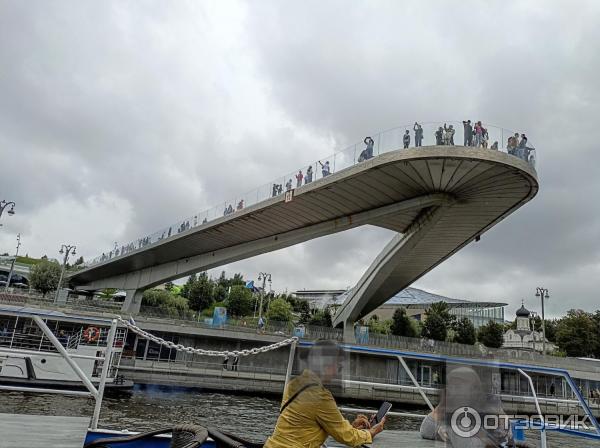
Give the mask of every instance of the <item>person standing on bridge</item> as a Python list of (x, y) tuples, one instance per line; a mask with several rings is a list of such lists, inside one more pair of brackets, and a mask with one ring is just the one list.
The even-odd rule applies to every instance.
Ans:
[(286, 191), (290, 191), (292, 188), (292, 181), (290, 178), (286, 183)]
[(475, 139), (474, 146), (479, 148), (480, 146), (481, 148), (483, 133), (483, 127), (481, 121), (478, 121), (475, 125), (474, 131), (475, 133)]
[(406, 130), (404, 135), (403, 137), (403, 141), (404, 149), (410, 148), (409, 147), (410, 143), (410, 135), (409, 130)]
[(464, 146), (472, 146), (473, 130), (470, 119), (466, 121), (463, 121), (464, 135)]
[(435, 131), (436, 145), (438, 145), (439, 146), (444, 144), (443, 137), (443, 127), (440, 126), (436, 132)]
[(298, 188), (302, 186), (302, 181), (304, 177), (302, 170), (298, 170), (300, 171), (295, 175), (297, 181), (296, 186), (296, 188)]
[(264, 448), (290, 448), (321, 447), (329, 435), (344, 445), (355, 447), (372, 443), (374, 437), (383, 430), (385, 419), (372, 427), (366, 416), (360, 415), (351, 423), (345, 419), (338, 408), (332, 393), (328, 389), (340, 375), (344, 360), (344, 352), (335, 341), (319, 340), (311, 347), (308, 356), (307, 367), (301, 375), (289, 382), (285, 389), (279, 416), (273, 433), (264, 444)]
[(444, 129), (444, 144), (450, 146), (450, 145), (454, 145), (454, 135), (455, 131), (452, 125), (447, 126), (445, 122), (443, 129)]
[(373, 157), (374, 151), (374, 140), (369, 136), (364, 139), (364, 143), (366, 144), (365, 153), (364, 160), (367, 160)]
[(415, 143), (415, 147), (420, 147), (422, 146), (423, 132), (422, 126), (417, 122), (415, 122), (413, 127), (414, 133)]
[(308, 184), (312, 182), (313, 178), (313, 172), (312, 165), (311, 165), (307, 168), (306, 173), (305, 180), (305, 184)]
[(324, 164), (319, 161), (320, 166), (321, 164), (322, 170), (322, 177), (325, 177), (331, 174), (330, 169), (329, 161), (326, 161), (325, 164)]

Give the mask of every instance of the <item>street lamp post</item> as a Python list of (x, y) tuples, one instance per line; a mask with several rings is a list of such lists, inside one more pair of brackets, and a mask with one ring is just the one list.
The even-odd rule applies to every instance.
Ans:
[(549, 299), (549, 293), (547, 288), (537, 287), (536, 290), (536, 297), (541, 297), (542, 327), (542, 352), (545, 356), (546, 351), (545, 350), (546, 345), (545, 343), (546, 339), (545, 328), (545, 318), (544, 303), (544, 299)]
[(265, 292), (266, 283), (268, 280), (270, 284), (271, 282), (271, 274), (262, 272), (260, 274), (259, 272), (258, 280), (263, 282), (260, 296), (259, 315), (259, 321), (261, 320), (262, 316), (263, 300)]
[(10, 205), (10, 209), (6, 212), (11, 216), (15, 214), (14, 208), (16, 204), (15, 203), (15, 202), (3, 200), (1, 201), (0, 202), (0, 217), (1, 217), (5, 209)]
[(63, 262), (62, 266), (61, 273), (56, 292), (55, 297), (55, 302), (58, 302), (58, 298), (65, 270), (69, 255), (72, 253), (72, 255), (76, 255), (76, 246), (72, 245), (67, 245), (63, 244), (59, 252), (60, 254), (64, 254)]
[(21, 233), (17, 234), (17, 241), (16, 252), (15, 256), (12, 261), (10, 270), (7, 278), (7, 282), (5, 287), (5, 291), (8, 291), (12, 277), (13, 272), (15, 263), (18, 256), (19, 250), (21, 243), (21, 239), (20, 234)]

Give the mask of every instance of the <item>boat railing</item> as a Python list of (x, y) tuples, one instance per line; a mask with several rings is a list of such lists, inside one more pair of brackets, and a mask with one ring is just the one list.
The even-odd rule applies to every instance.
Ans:
[[(57, 352), (57, 351), (50, 341), (43, 334), (23, 333), (14, 331), (0, 336), (0, 346), (10, 348), (14, 348), (26, 350), (48, 352)], [(61, 344), (68, 346), (70, 341), (67, 339), (61, 339)]]
[[(480, 367), (498, 369), (515, 370), (527, 381), (537, 413), (537, 420), (534, 424), (531, 420), (520, 427), (540, 431), (541, 448), (547, 448), (546, 435), (548, 431), (554, 431), (576, 437), (600, 440), (600, 425), (592, 412), (590, 407), (568, 371), (564, 369), (549, 367), (503, 362), (491, 360), (471, 359), (431, 354), (415, 353), (383, 348), (374, 348), (347, 344), (342, 346), (350, 352), (365, 353), (382, 356), (387, 356), (398, 359), (413, 383), (414, 389), (418, 391), (430, 409), (435, 408), (427, 396), (426, 390), (416, 379), (404, 361), (405, 357), (413, 359), (432, 361), (454, 365), (466, 365), (470, 367)], [(539, 397), (536, 392), (530, 373), (537, 373), (561, 377), (569, 387), (578, 404), (591, 424), (593, 432), (583, 430), (579, 427), (573, 428), (561, 424), (549, 423), (542, 413)], [(310, 347), (314, 343), (306, 341), (302, 341), (299, 346)], [(375, 384), (367, 381), (360, 381), (361, 384), (373, 386)], [(345, 408), (349, 412), (357, 412), (361, 410), (353, 408)], [(362, 410), (368, 412), (373, 412), (368, 410)]]
[(71, 349), (75, 349), (80, 345), (82, 337), (83, 329), (80, 329), (79, 331), (69, 336), (67, 346), (67, 348)]
[[(48, 338), (42, 332), (29, 332), (25, 333), (12, 330), (14, 331), (0, 331), (0, 346), (10, 348), (16, 348), (26, 350), (46, 352), (57, 352), (57, 350)], [(101, 336), (97, 339), (93, 341), (86, 341), (82, 335), (83, 329), (78, 332), (70, 334), (58, 335), (57, 337), (63, 346), (70, 350), (75, 350), (81, 345), (90, 345), (100, 347), (107, 346), (109, 330), (101, 330)], [(114, 347), (118, 349), (122, 348), (125, 342), (126, 332), (125, 328), (119, 328), (114, 343)]]
[[(92, 397), (95, 401), (95, 405), (91, 423), (91, 429), (97, 429), (98, 422), (103, 399), (106, 382), (111, 369), (114, 351), (115, 339), (117, 332), (118, 322), (115, 318), (111, 322), (107, 337), (107, 344), (103, 356), (98, 356), (82, 355), (69, 352), (65, 346), (49, 328), (40, 315), (35, 314), (28, 312), (27, 317), (31, 318), (43, 334), (39, 339), (41, 341), (38, 348), (43, 344), (43, 336), (52, 345), (55, 351), (59, 353), (83, 384), (87, 390), (83, 391), (68, 389), (56, 389), (16, 386), (0, 385), (0, 390), (26, 392), (59, 394), (88, 397)], [(91, 381), (75, 361), (76, 358), (92, 359), (101, 363), (100, 379), (97, 388)], [(21, 353), (29, 354), (31, 349), (27, 350), (22, 347), (18, 348), (14, 346), (10, 349), (17, 353)]]

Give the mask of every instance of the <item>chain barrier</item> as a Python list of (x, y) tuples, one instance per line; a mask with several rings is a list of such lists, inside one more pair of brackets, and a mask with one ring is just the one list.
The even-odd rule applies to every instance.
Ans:
[(279, 349), (298, 341), (298, 337), (292, 337), (267, 346), (249, 349), (229, 351), (223, 351), (207, 350), (199, 348), (188, 347), (165, 340), (150, 333), (140, 328), (136, 325), (129, 321), (119, 317), (116, 319), (130, 330), (142, 337), (160, 345), (183, 352), (200, 355), (216, 357), (243, 356), (255, 355)]

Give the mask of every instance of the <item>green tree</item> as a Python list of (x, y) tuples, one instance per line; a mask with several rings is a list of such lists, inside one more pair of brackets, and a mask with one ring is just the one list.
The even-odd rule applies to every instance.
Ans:
[[(592, 315), (592, 320), (594, 324), (594, 342), (593, 353), (595, 358), (600, 358), (600, 310), (596, 310)], [(555, 339), (551, 342), (556, 342), (556, 334), (558, 326), (558, 322), (555, 320), (556, 327), (554, 331)], [(546, 328), (547, 334), (548, 332), (548, 328)]]
[(422, 337), (428, 338), (440, 341), (445, 341), (447, 337), (448, 331), (448, 326), (446, 322), (440, 315), (436, 314), (428, 314), (423, 324), (422, 329)]
[(408, 316), (404, 307), (399, 307), (401, 308), (396, 309), (393, 315), (392, 320), (391, 329), (391, 334), (399, 336), (410, 337), (417, 337), (417, 332), (413, 319)]
[(285, 300), (279, 298), (272, 301), (267, 312), (267, 318), (270, 320), (284, 322), (290, 322), (292, 319), (292, 308), (290, 304)]
[(228, 287), (225, 287), (219, 284), (217, 284), (213, 291), (213, 300), (216, 301), (221, 302), (225, 302), (226, 299), (228, 294)]
[(454, 338), (454, 342), (471, 345), (475, 344), (476, 340), (476, 332), (473, 324), (467, 317), (463, 317), (455, 324), (454, 329), (455, 333)]
[(427, 310), (427, 315), (422, 328), (422, 336), (428, 338), (441, 341), (446, 340), (449, 331), (455, 320), (455, 316), (450, 314), (449, 309), (450, 309), (447, 303), (441, 301), (432, 304)]
[[(557, 320), (551, 320), (545, 319), (545, 330), (546, 338), (551, 342), (556, 342), (556, 338)], [(542, 332), (542, 320), (540, 316), (536, 316), (533, 320), (533, 327), (535, 331)], [(516, 327), (516, 319), (515, 321), (515, 329)]]
[(252, 294), (249, 289), (242, 285), (238, 285), (232, 286), (226, 302), (226, 306), (230, 315), (236, 317), (240, 317), (252, 314), (254, 302)]
[(194, 310), (201, 311), (210, 307), (215, 300), (213, 293), (213, 285), (205, 271), (197, 277), (195, 282), (188, 287), (187, 292), (187, 296), (189, 307)]
[(294, 309), (294, 311), (299, 313), (300, 315), (300, 322), (306, 324), (310, 321), (311, 317), (310, 307), (307, 301), (305, 300), (300, 300), (299, 299), (297, 308)]
[(480, 327), (477, 336), (478, 341), (487, 347), (492, 348), (500, 348), (504, 341), (504, 326), (501, 324), (490, 320), (487, 324)]
[(31, 267), (30, 284), (32, 287), (40, 292), (45, 296), (47, 293), (56, 289), (60, 278), (61, 271), (61, 267), (58, 262), (45, 260), (44, 260)]
[(327, 308), (323, 310), (315, 310), (313, 314), (312, 314), (307, 322), (309, 325), (327, 327), (332, 327), (332, 317), (329, 309)]
[(188, 278), (186, 282), (183, 286), (181, 290), (181, 295), (186, 298), (189, 299), (189, 292), (193, 284), (194, 285), (197, 281), (197, 274), (193, 274), (188, 277)]
[(228, 279), (227, 279), (225, 271), (222, 271), (217, 281), (217, 285), (222, 287), (225, 289), (227, 289), (228, 288), (230, 284)]
[(172, 292), (170, 291), (172, 291), (174, 287), (174, 283), (171, 281), (169, 281), (164, 284), (165, 290)]
[(565, 352), (567, 356), (576, 357), (589, 357), (597, 350), (598, 344), (598, 335), (596, 332), (596, 326), (592, 315), (581, 310), (575, 310), (573, 309), (568, 311), (567, 315), (559, 320), (556, 331), (556, 341), (560, 349)]
[(118, 292), (118, 289), (114, 288), (106, 288), (100, 292), (99, 297), (104, 300), (107, 300), (112, 299), (114, 295)]
[(229, 286), (236, 286), (238, 285), (245, 286), (246, 283), (241, 273), (237, 273), (235, 274), (234, 274), (233, 278), (230, 279), (228, 287)]
[(372, 315), (368, 322), (369, 332), (377, 334), (382, 334), (386, 335), (390, 334), (391, 330), (392, 320), (388, 320), (380, 321), (377, 315)]
[(180, 317), (186, 314), (188, 310), (188, 304), (185, 298), (175, 296), (170, 292), (166, 290), (151, 289), (144, 291), (142, 301), (142, 306), (151, 307), (156, 310), (164, 311), (167, 314), (171, 316), (178, 316)]

